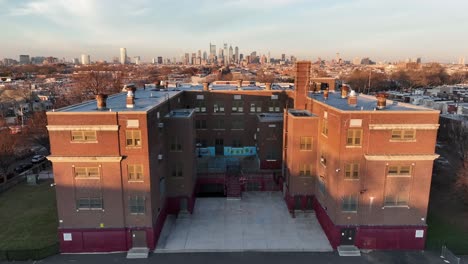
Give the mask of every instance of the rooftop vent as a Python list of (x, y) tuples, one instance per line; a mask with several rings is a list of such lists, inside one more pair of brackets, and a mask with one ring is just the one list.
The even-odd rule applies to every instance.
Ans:
[(343, 98), (343, 99), (347, 97), (348, 95), (349, 87), (345, 84), (343, 84), (341, 90), (341, 98)]
[(385, 93), (380, 93), (376, 95), (377, 101), (377, 109), (381, 110), (386, 108), (386, 98), (389, 96)]
[(358, 106), (357, 105), (357, 95), (355, 91), (353, 90), (351, 90), (351, 91), (348, 98), (348, 102), (349, 106), (354, 107)]
[(96, 94), (97, 106), (98, 110), (102, 110), (106, 109), (106, 104), (108, 95), (106, 94), (98, 94), (97, 96)]

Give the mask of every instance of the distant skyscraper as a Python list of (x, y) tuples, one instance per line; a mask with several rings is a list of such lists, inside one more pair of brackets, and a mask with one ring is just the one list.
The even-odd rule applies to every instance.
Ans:
[(201, 58), (202, 57), (202, 53), (201, 50), (198, 50), (197, 54), (197, 58)]
[(218, 59), (223, 59), (224, 57), (224, 53), (222, 48), (220, 48), (218, 54)]
[(135, 64), (138, 65), (140, 64), (140, 56), (135, 56), (134, 59)]
[(353, 60), (353, 64), (356, 65), (360, 65), (361, 63), (361, 58), (359, 57), (355, 57)]
[(233, 49), (231, 45), (229, 48), (228, 63), (231, 63), (233, 60)]
[(78, 65), (80, 62), (78, 58), (74, 58), (73, 60), (73, 64)]
[(84, 65), (89, 65), (90, 63), (90, 55), (84, 54), (82, 54), (81, 57), (81, 63)]
[(159, 64), (163, 64), (163, 57), (161, 56), (160, 55), (157, 59), (157, 63)]
[(228, 64), (229, 63), (228, 56), (228, 45), (229, 44), (225, 43), (223, 45), (223, 54), (224, 64)]
[(235, 48), (235, 62), (238, 63), (239, 63), (240, 59), (239, 58), (239, 49), (237, 45)]
[(283, 54), (281, 55), (281, 59), (283, 62), (286, 61), (286, 56), (287, 55)]
[(464, 57), (460, 57), (458, 63), (458, 64), (463, 65), (465, 64), (465, 58)]
[(206, 62), (207, 58), (207, 53), (205, 50), (203, 53), (203, 60), (205, 60)]
[(22, 64), (30, 64), (30, 56), (28, 55), (19, 55), (19, 63)]
[(212, 45), (210, 42), (210, 61), (213, 62), (214, 62), (214, 61), (216, 57), (216, 45)]
[(185, 53), (184, 62), (185, 65), (188, 65), (190, 62), (190, 54), (189, 53)]
[(126, 48), (120, 48), (120, 63), (122, 64), (126, 64), (127, 60), (127, 53)]

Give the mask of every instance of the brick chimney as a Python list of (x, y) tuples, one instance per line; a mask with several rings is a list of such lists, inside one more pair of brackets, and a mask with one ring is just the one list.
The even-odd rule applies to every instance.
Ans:
[(384, 93), (380, 93), (376, 95), (377, 101), (377, 109), (381, 110), (386, 108), (386, 99), (388, 95)]
[(348, 102), (349, 106), (354, 107), (358, 106), (357, 105), (357, 95), (355, 91), (353, 90), (351, 90), (351, 91), (348, 98)]
[(311, 68), (311, 61), (300, 61), (296, 63), (295, 72), (295, 85), (294, 104), (294, 108), (302, 110), (306, 109), (307, 99), (307, 94), (309, 91), (310, 74)]
[(244, 80), (240, 79), (238, 80), (237, 81), (237, 88), (242, 88), (242, 85), (243, 81)]
[(272, 83), (265, 83), (265, 90), (271, 90)]
[(329, 94), (329, 90), (327, 89), (323, 91), (324, 100), (328, 100)]
[(343, 84), (341, 90), (341, 98), (343, 98), (343, 99), (347, 97), (348, 95), (349, 87), (345, 84)]
[(98, 110), (102, 110), (106, 109), (106, 103), (108, 95), (107, 94), (103, 94), (99, 93), (101, 94), (96, 95), (97, 106)]
[(208, 82), (204, 82), (203, 85), (203, 91), (209, 91), (209, 83)]
[(135, 102), (135, 96), (136, 88), (134, 87), (128, 87), (127, 89), (126, 106), (128, 108), (134, 108)]

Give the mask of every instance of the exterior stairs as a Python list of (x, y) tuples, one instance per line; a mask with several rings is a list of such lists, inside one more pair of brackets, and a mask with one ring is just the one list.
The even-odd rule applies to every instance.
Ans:
[(350, 245), (340, 245), (342, 246), (338, 246), (337, 249), (339, 256), (361, 256), (361, 254), (360, 250), (356, 246)]
[(149, 249), (148, 248), (134, 247), (135, 248), (131, 248), (127, 253), (126, 259), (144, 259), (148, 258), (149, 253)]

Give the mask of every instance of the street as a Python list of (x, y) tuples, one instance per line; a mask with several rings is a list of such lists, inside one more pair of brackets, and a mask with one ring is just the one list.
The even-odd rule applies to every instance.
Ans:
[[(360, 263), (397, 264), (401, 263), (422, 264), (440, 264), (444, 263), (440, 258), (438, 253), (427, 251), (373, 251), (375, 252), (365, 253), (360, 257), (340, 257), (336, 252), (316, 253), (294, 253), (252, 252), (230, 253), (197, 253), (175, 254), (151, 254), (148, 259), (125, 259), (126, 253), (100, 254), (72, 254), (56, 255), (40, 261), (16, 262), (15, 263), (34, 264), (60, 264), (69, 263), (78, 264), (82, 263), (91, 264), (114, 263), (124, 263), (141, 264), (145, 263), (184, 264), (188, 263), (193, 264), (219, 263), (234, 264), (254, 264), (269, 263), (267, 264), (282, 263), (306, 264), (315, 263), (331, 263), (356, 264)], [(0, 262), (2, 264), (8, 262)]]

